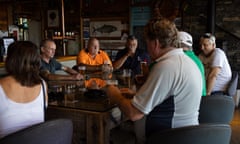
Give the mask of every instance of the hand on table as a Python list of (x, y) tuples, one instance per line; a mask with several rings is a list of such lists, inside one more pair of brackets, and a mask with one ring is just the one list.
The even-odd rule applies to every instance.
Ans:
[(133, 98), (133, 96), (137, 93), (135, 91), (129, 88), (121, 88), (120, 90), (122, 95), (127, 98)]
[(83, 80), (84, 78), (84, 76), (79, 73), (72, 75), (73, 77), (73, 79), (78, 80)]
[(102, 67), (102, 72), (105, 72), (110, 73), (114, 70), (113, 69), (112, 65), (108, 64), (103, 64)]

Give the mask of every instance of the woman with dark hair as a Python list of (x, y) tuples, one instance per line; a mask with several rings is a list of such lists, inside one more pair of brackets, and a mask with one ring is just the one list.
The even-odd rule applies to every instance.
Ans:
[(31, 42), (27, 41), (20, 41), (13, 43), (9, 46), (6, 60), (5, 65), (6, 70), (8, 75), (0, 80), (0, 134), (0, 138), (17, 131), (23, 129), (27, 127), (44, 121), (44, 110), (47, 104), (47, 95), (45, 92), (46, 84), (41, 78), (39, 74), (40, 62), (40, 55), (37, 46)]

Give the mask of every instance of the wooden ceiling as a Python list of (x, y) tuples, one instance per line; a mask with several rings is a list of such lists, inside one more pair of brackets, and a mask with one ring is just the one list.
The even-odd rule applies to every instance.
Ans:
[[(40, 15), (41, 11), (44, 11), (48, 9), (58, 8), (58, 9), (62, 8), (57, 3), (61, 4), (61, 0), (0, 0), (0, 3), (7, 3), (13, 6), (13, 14), (23, 16), (29, 17), (35, 19), (39, 19), (41, 14)], [(83, 5), (83, 14), (85, 13), (89, 13), (88, 17), (89, 16), (90, 16), (92, 10), (94, 15), (97, 15), (99, 12), (99, 15), (103, 15), (103, 12), (111, 13), (116, 16), (115, 10), (118, 13), (125, 13), (129, 14), (127, 10), (129, 5), (128, 0), (124, 0), (124, 2), (120, 2), (116, 1), (115, 3), (111, 4), (104, 4), (103, 6), (103, 0), (91, 0), (91, 2), (87, 8), (86, 9)], [(185, 4), (186, 0), (154, 0), (150, 3), (155, 3), (154, 7), (152, 4), (152, 8), (157, 8), (157, 10), (162, 16), (169, 17), (174, 17), (180, 13), (178, 13), (184, 6), (184, 2)], [(79, 10), (80, 6), (80, 5), (76, 6), (76, 1), (72, 0), (64, 0), (69, 6), (70, 9), (74, 9)], [(121, 12), (117, 10), (120, 8)], [(125, 7), (122, 5), (126, 5)], [(91, 8), (88, 7), (90, 6)]]
[(41, 18), (41, 11), (42, 7), (41, 0), (0, 0), (0, 4), (3, 5), (5, 4), (6, 5), (11, 7), (11, 10), (14, 17), (26, 17), (32, 19), (40, 20)]

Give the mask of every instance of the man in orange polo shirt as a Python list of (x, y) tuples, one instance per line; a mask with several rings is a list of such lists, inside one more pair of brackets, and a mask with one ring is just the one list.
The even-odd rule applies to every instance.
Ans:
[[(78, 68), (77, 67), (77, 66), (82, 65), (86, 66), (86, 70), (91, 72), (98, 71), (108, 72), (112, 72), (113, 69), (111, 60), (110, 59), (106, 52), (100, 50), (99, 42), (98, 39), (94, 38), (90, 38), (88, 42), (87, 49), (84, 49), (79, 52), (77, 59), (77, 65), (74, 69)], [(105, 86), (106, 83), (105, 80), (104, 80), (97, 78), (91, 78), (90, 80), (86, 80), (85, 83), (88, 89), (99, 89), (104, 86)], [(118, 125), (120, 121), (122, 116), (120, 111), (118, 107), (116, 107), (111, 110), (112, 111), (110, 116), (112, 120), (112, 121), (110, 124), (110, 129)]]
[(86, 66), (88, 71), (99, 71), (103, 70), (103, 65), (105, 64), (107, 64), (108, 65), (106, 68), (106, 65), (104, 67), (104, 71), (110, 71), (114, 68), (112, 68), (112, 63), (109, 57), (106, 52), (105, 52), (101, 50), (100, 49), (99, 43), (98, 39), (94, 38), (90, 38), (88, 42), (88, 44), (87, 49), (84, 49), (79, 52), (77, 59), (77, 65), (84, 65)]

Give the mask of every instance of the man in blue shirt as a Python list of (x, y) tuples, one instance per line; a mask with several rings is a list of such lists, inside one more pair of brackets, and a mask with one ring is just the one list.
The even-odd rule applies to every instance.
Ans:
[[(83, 79), (83, 76), (81, 74), (74, 70), (66, 66), (64, 66), (60, 63), (54, 58), (56, 47), (56, 45), (54, 41), (49, 39), (45, 40), (43, 40), (40, 46), (41, 54), (41, 61), (40, 74), (44, 79), (49, 80), (79, 80)], [(56, 69), (57, 70), (62, 70), (68, 73), (70, 75), (65, 75), (55, 74)]]
[(150, 58), (148, 54), (144, 51), (137, 48), (138, 46), (138, 41), (136, 37), (132, 35), (131, 35), (127, 37), (126, 47), (122, 50), (120, 50), (117, 54), (116, 59), (113, 63), (114, 70), (115, 69), (130, 69), (132, 70), (134, 75), (142, 73), (141, 72), (141, 67), (140, 62), (143, 61), (147, 62), (148, 65), (150, 62)]

